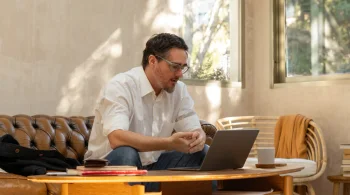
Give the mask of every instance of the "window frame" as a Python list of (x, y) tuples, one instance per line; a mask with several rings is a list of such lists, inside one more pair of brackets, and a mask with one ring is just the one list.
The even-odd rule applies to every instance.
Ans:
[(350, 73), (338, 74), (308, 76), (288, 77), (286, 76), (285, 57), (285, 3), (286, 0), (271, 0), (272, 20), (271, 41), (273, 46), (271, 68), (272, 75), (271, 78), (271, 88), (276, 87), (276, 85), (281, 85), (293, 83), (304, 85), (314, 84), (319, 85), (330, 85), (334, 83), (350, 83)]
[[(245, 0), (237, 0), (238, 2), (239, 13), (238, 14), (238, 39), (237, 37), (238, 43), (238, 57), (237, 61), (236, 61), (230, 60), (230, 66), (232, 66), (237, 62), (237, 66), (234, 71), (237, 71), (237, 78), (233, 78), (236, 80), (234, 81), (224, 81), (208, 80), (188, 79), (182, 78), (181, 81), (188, 85), (199, 86), (216, 85), (214, 86), (226, 87), (231, 88), (229, 87), (240, 88), (245, 88), (245, 67), (244, 69), (245, 60), (244, 55), (245, 57), (245, 29), (244, 25), (245, 17)], [(232, 1), (237, 1), (235, 0), (229, 0)], [(231, 11), (230, 14), (232, 13)]]

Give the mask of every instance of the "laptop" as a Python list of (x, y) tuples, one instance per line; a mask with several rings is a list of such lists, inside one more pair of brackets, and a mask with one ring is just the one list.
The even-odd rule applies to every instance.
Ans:
[(185, 171), (183, 170), (194, 171), (208, 171), (228, 169), (235, 169), (242, 168), (249, 154), (259, 132), (259, 129), (234, 129), (230, 130), (218, 130), (215, 135), (213, 139), (212, 143), (200, 167), (181, 167), (169, 168), (169, 170), (178, 170)]

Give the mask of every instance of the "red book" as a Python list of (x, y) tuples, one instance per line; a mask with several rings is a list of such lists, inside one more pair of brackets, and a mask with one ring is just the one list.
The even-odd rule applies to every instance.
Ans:
[(109, 166), (97, 167), (93, 167), (77, 166), (76, 169), (78, 170), (91, 171), (89, 170), (96, 171), (106, 171), (123, 170), (137, 170), (139, 169), (135, 166), (126, 166), (122, 165), (124, 166)]
[(81, 170), (71, 169), (67, 169), (67, 174), (70, 175), (76, 175), (87, 176), (112, 175), (143, 175), (147, 174), (147, 170)]

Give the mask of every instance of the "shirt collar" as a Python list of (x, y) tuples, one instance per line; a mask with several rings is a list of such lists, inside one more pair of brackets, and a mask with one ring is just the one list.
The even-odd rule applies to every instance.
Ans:
[(140, 85), (141, 91), (141, 97), (142, 97), (154, 91), (154, 90), (151, 85), (146, 75), (144, 70), (143, 70), (142, 66), (137, 68), (138, 72), (138, 73)]

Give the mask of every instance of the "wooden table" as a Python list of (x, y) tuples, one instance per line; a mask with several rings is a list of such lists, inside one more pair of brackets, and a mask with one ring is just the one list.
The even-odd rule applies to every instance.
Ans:
[(345, 177), (341, 175), (332, 175), (334, 176), (330, 176), (326, 177), (332, 182), (333, 182), (333, 195), (337, 195), (339, 194), (340, 184), (343, 183), (343, 195), (349, 195), (350, 193), (350, 177)]
[(211, 195), (212, 193), (211, 187), (212, 180), (223, 180), (221, 188), (225, 190), (268, 190), (273, 189), (276, 191), (282, 191), (284, 195), (293, 195), (293, 180), (292, 176), (280, 176), (280, 174), (285, 174), (300, 171), (304, 167), (294, 166), (287, 166), (271, 169), (266, 169), (248, 168), (232, 170), (212, 171), (205, 172), (199, 171), (149, 171), (147, 175), (139, 176), (43, 176), (29, 176), (28, 179), (34, 182), (49, 183), (62, 183), (62, 195), (74, 194), (75, 195), (92, 195), (99, 194), (110, 195), (114, 194), (127, 195), (144, 195), (144, 185), (137, 185), (129, 186), (127, 182), (161, 182), (161, 190), (163, 195), (175, 195), (179, 194), (186, 195), (194, 194)]

